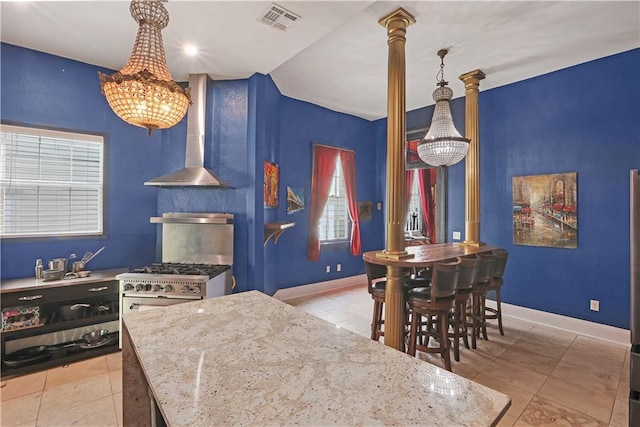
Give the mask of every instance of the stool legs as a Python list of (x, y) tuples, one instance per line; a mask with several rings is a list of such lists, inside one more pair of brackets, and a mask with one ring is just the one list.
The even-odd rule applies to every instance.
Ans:
[[(450, 348), (450, 343), (448, 337), (448, 312), (444, 312), (436, 314), (437, 320), (437, 332), (439, 335), (439, 348), (428, 348), (425, 343), (425, 346), (418, 345), (418, 331), (422, 321), (421, 319), (423, 315), (414, 308), (412, 314), (409, 339), (408, 354), (414, 357), (417, 349), (427, 352), (438, 352), (444, 360), (446, 370), (451, 371)], [(428, 334), (427, 336), (426, 343), (428, 343)]]
[(491, 314), (485, 314), (486, 319), (497, 319), (498, 323), (498, 327), (500, 332), (500, 334), (504, 336), (503, 326), (502, 325), (501, 298), (500, 291), (501, 287), (496, 287), (498, 288), (491, 289), (495, 291), (496, 299), (495, 298), (496, 304), (496, 309), (490, 308), (485, 306), (485, 313), (488, 312)]
[(371, 326), (371, 339), (375, 341), (379, 341), (380, 336), (383, 336), (383, 333), (381, 331), (381, 327), (383, 323), (382, 316), (383, 311), (384, 303), (378, 300), (374, 299), (374, 305), (372, 321)]

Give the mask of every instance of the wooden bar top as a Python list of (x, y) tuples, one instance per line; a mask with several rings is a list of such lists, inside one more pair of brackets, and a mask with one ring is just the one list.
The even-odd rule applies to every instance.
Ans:
[(382, 265), (389, 265), (403, 267), (428, 267), (437, 262), (466, 255), (488, 252), (498, 249), (498, 247), (487, 245), (476, 246), (459, 243), (437, 243), (428, 245), (410, 246), (405, 248), (408, 254), (414, 255), (413, 257), (396, 260), (379, 257), (378, 254), (383, 252), (382, 250), (372, 251), (363, 254), (364, 261), (375, 264)]

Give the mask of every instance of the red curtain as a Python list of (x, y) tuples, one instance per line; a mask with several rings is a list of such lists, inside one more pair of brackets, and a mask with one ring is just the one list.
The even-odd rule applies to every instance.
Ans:
[(425, 226), (426, 237), (428, 238), (430, 243), (435, 243), (435, 215), (431, 187), (431, 169), (419, 169), (419, 189), (421, 205)]
[(361, 254), (361, 243), (359, 221), (358, 209), (356, 197), (356, 180), (355, 153), (352, 151), (341, 150), (340, 153), (341, 163), (343, 171), (345, 188), (348, 204), (349, 215), (352, 223), (350, 242), (350, 253), (356, 256)]
[(311, 189), (309, 232), (307, 246), (307, 255), (309, 260), (316, 261), (319, 259), (320, 246), (319, 239), (319, 223), (327, 201), (330, 186), (335, 167), (336, 157), (339, 153), (338, 150), (328, 147), (317, 145), (313, 147), (314, 154)]

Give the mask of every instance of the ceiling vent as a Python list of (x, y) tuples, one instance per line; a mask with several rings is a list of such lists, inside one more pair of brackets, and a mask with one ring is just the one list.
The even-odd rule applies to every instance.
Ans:
[(262, 15), (258, 19), (258, 21), (277, 29), (284, 31), (296, 21), (302, 17), (289, 10), (273, 2), (272, 5), (264, 11)]

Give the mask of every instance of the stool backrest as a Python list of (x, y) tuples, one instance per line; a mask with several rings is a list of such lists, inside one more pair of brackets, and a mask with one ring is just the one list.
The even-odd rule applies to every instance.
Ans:
[(467, 256), (458, 258), (461, 261), (459, 278), (458, 281), (457, 290), (470, 290), (477, 281), (480, 259), (477, 255), (471, 255)]
[(385, 278), (386, 280), (386, 274), (387, 268), (385, 265), (381, 265), (370, 263), (365, 261), (365, 268), (367, 276), (368, 282), (368, 289), (370, 293), (371, 291), (372, 285), (374, 281), (378, 279)]
[(496, 258), (494, 254), (488, 253), (479, 254), (480, 259), (478, 271), (477, 282), (480, 283), (488, 283), (493, 278), (495, 270), (496, 262)]
[(436, 263), (433, 268), (432, 277), (432, 284), (431, 297), (432, 301), (438, 298), (443, 298), (455, 296), (455, 293), (459, 278), (461, 261), (457, 258), (455, 261)]
[(493, 251), (496, 259), (496, 263), (494, 272), (493, 276), (496, 278), (502, 278), (503, 274), (505, 270), (509, 254), (506, 250), (501, 249)]

